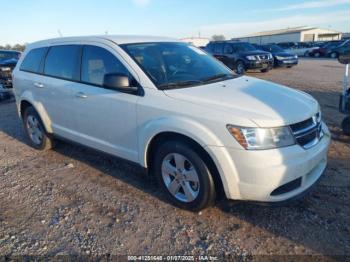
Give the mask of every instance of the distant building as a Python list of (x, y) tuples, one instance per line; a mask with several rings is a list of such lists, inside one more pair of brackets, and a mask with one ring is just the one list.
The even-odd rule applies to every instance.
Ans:
[(343, 33), (342, 35), (342, 39), (346, 40), (349, 39), (350, 39), (350, 33)]
[(189, 43), (195, 45), (193, 46), (201, 47), (206, 46), (210, 41), (211, 40), (207, 38), (197, 37), (190, 37), (188, 38), (184, 38), (180, 39), (181, 41)]
[(334, 30), (317, 28), (313, 27), (296, 27), (294, 28), (282, 29), (278, 30), (266, 31), (252, 34), (242, 37), (232, 39), (234, 40), (245, 41), (256, 44), (278, 43), (285, 42), (308, 42), (321, 41), (342, 40), (342, 33)]

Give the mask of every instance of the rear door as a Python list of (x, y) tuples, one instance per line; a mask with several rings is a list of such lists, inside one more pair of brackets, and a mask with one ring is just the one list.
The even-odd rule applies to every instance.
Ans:
[(41, 74), (43, 73), (43, 67), (45, 56), (47, 52), (48, 48), (44, 47), (45, 48), (38, 48), (30, 50), (28, 54), (25, 56), (23, 61), (20, 66), (18, 72), (16, 68), (14, 72), (15, 76), (14, 81), (15, 95), (20, 96), (22, 92), (26, 90), (30, 90), (32, 94), (35, 101), (42, 101), (43, 97), (43, 91), (38, 84), (42, 78)]
[(47, 53), (45, 61), (43, 75), (35, 85), (40, 90), (42, 98), (41, 101), (50, 118), (54, 133), (69, 139), (73, 138), (69, 134), (73, 133), (75, 124), (74, 123), (73, 113), (75, 109), (73, 104), (71, 102), (74, 88), (80, 77), (80, 65), (81, 45), (77, 44), (71, 44), (69, 45), (58, 45), (50, 47)]
[(227, 43), (224, 45), (223, 56), (222, 61), (223, 61), (225, 65), (226, 65), (231, 69), (233, 70), (234, 69), (235, 61), (234, 53), (232, 45), (233, 44)]

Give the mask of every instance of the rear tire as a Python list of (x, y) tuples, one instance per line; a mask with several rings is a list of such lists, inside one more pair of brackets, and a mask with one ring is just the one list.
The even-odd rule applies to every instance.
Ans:
[(41, 119), (39, 115), (34, 108), (30, 106), (30, 107), (26, 108), (26, 109), (23, 116), (23, 120), (24, 128), (29, 139), (30, 143), (30, 145), (34, 148), (38, 150), (44, 151), (52, 149), (54, 145), (54, 142), (52, 138), (51, 139), (45, 129)]
[(314, 54), (315, 59), (316, 58), (318, 58), (322, 55), (318, 52)]
[(270, 71), (270, 69), (262, 69), (261, 71), (262, 73), (266, 73)]
[(350, 116), (349, 116), (345, 118), (342, 123), (342, 127), (344, 135), (350, 136)]
[(214, 181), (207, 165), (199, 153), (194, 149), (182, 142), (174, 141), (169, 141), (159, 146), (155, 152), (152, 168), (157, 178), (159, 184), (163, 192), (167, 197), (171, 203), (178, 207), (192, 211), (199, 211), (212, 205), (216, 198), (216, 193)]

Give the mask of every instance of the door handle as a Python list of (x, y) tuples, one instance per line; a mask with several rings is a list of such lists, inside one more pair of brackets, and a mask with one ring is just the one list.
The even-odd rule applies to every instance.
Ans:
[(76, 95), (77, 98), (81, 98), (84, 99), (88, 97), (85, 93), (81, 92), (78, 92)]
[(34, 83), (34, 86), (38, 88), (44, 88), (44, 84), (40, 83)]

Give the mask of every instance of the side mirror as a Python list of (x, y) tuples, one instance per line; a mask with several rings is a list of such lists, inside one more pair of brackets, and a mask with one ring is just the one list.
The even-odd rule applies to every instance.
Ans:
[(127, 93), (134, 93), (138, 91), (138, 88), (136, 87), (131, 87), (130, 84), (129, 76), (121, 74), (112, 73), (110, 74), (106, 74), (104, 77), (104, 87), (105, 87), (109, 89), (115, 90)]
[(340, 54), (339, 53), (338, 60), (341, 64), (350, 64), (350, 52), (345, 52)]

